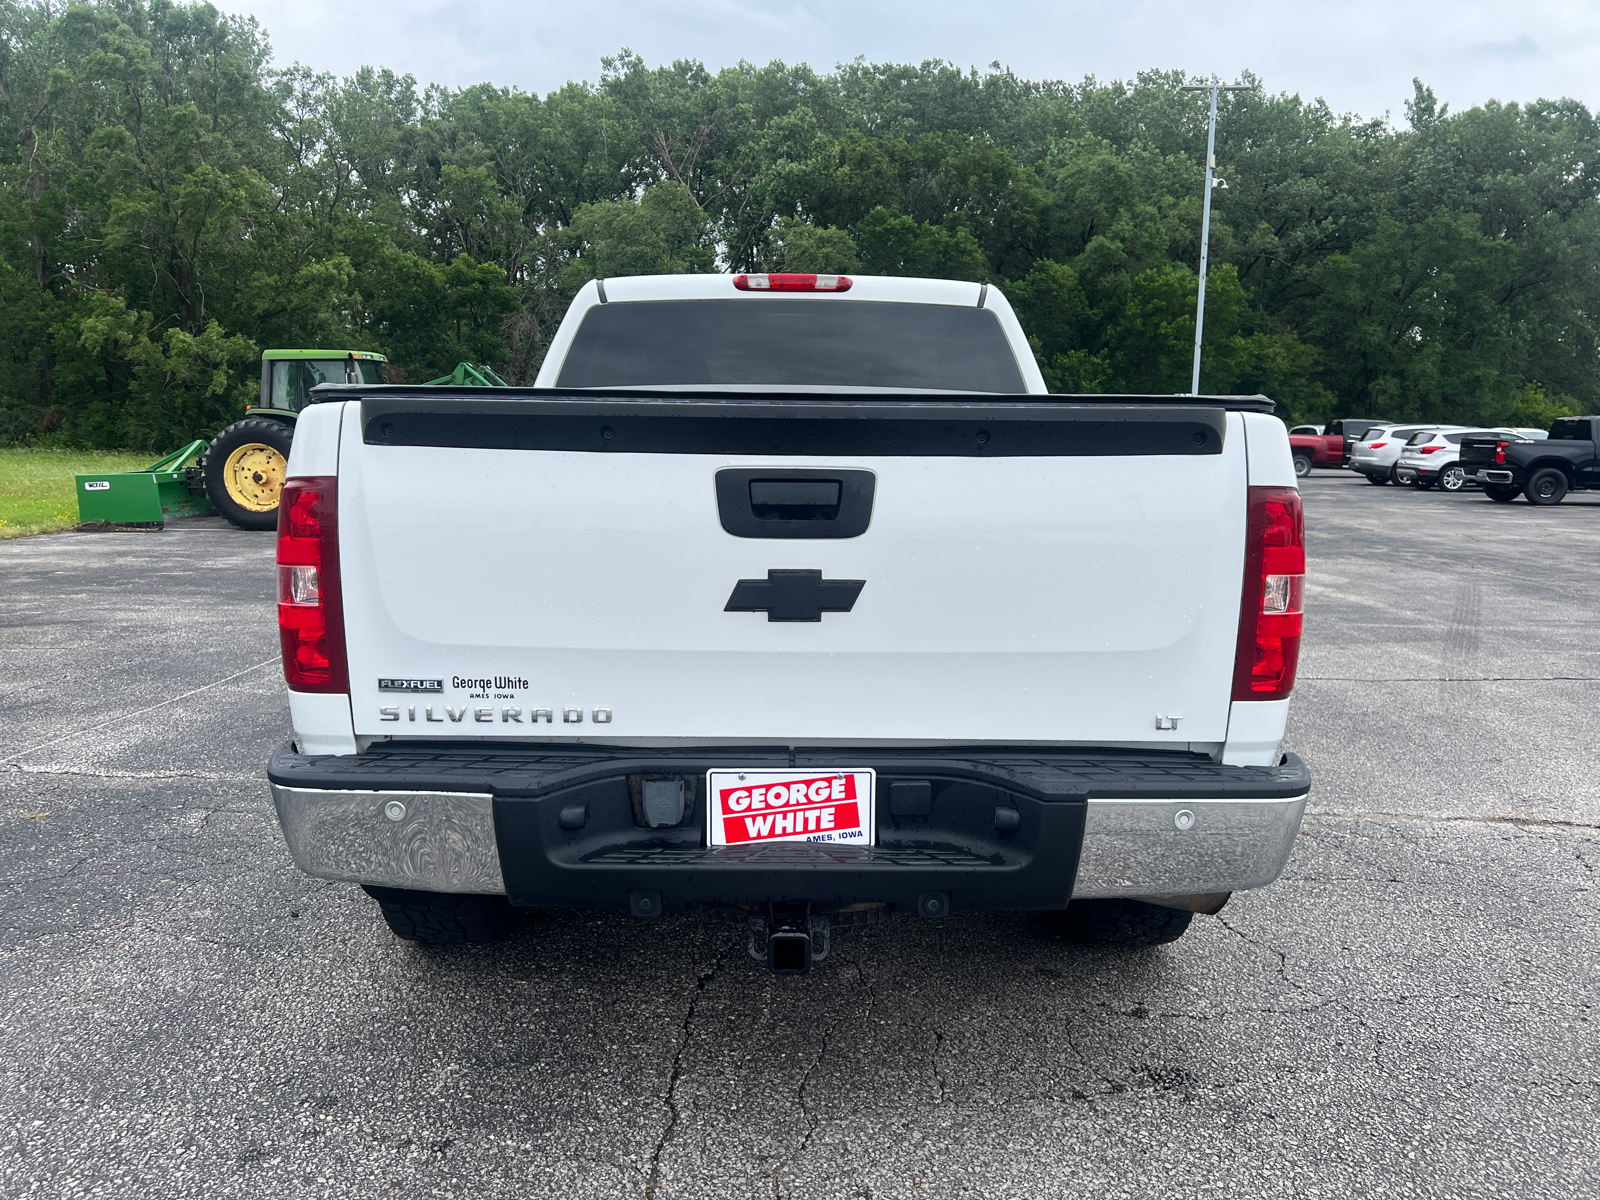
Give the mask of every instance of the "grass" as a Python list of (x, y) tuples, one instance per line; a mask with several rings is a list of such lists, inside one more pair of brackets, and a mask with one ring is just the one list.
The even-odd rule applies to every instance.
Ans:
[(0, 539), (70, 529), (79, 522), (74, 477), (79, 473), (139, 470), (160, 456), (146, 452), (132, 454), (83, 451), (0, 449)]

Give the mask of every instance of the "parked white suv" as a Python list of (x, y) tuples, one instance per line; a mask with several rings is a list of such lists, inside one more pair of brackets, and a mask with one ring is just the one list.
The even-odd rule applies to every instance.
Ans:
[(1302, 512), (1285, 429), (1265, 397), (1050, 396), (1005, 296), (974, 282), (802, 275), (613, 278), (583, 287), (555, 336), (535, 388), (325, 386), (299, 418), (279, 512), (279, 616), (294, 735), (267, 767), (279, 819), (293, 860), (308, 874), (365, 885), (397, 935), (434, 943), (494, 938), (516, 905), (615, 908), (645, 918), (694, 910), (736, 920), (753, 955), (776, 971), (802, 971), (826, 953), (831, 927), (900, 912), (931, 918), (974, 909), (1054, 910), (1070, 938), (1129, 944), (1168, 942), (1234, 891), (1272, 882), (1293, 848), (1311, 780), (1303, 762), (1280, 749), (1299, 651), (1305, 558)]
[(1366, 477), (1368, 482), (1379, 485), (1396, 482), (1396, 465), (1401, 453), (1409, 439), (1421, 432), (1442, 429), (1456, 429), (1464, 427), (1428, 425), (1421, 422), (1407, 425), (1389, 425), (1372, 429), (1352, 447), (1349, 465), (1352, 470)]
[(1452, 492), (1461, 490), (1468, 482), (1459, 463), (1461, 442), (1466, 435), (1488, 433), (1512, 435), (1521, 440), (1547, 437), (1546, 431), (1497, 427), (1468, 429), (1447, 432), (1423, 430), (1413, 435), (1404, 446), (1394, 468), (1396, 483), (1408, 483), (1423, 489), (1439, 486), (1441, 490)]

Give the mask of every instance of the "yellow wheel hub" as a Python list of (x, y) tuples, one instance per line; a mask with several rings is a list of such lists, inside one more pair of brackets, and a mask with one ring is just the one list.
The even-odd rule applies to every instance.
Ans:
[(273, 447), (258, 442), (239, 446), (226, 460), (223, 474), (225, 487), (231, 499), (245, 509), (256, 512), (268, 512), (277, 508), (286, 472), (286, 461), (283, 455)]

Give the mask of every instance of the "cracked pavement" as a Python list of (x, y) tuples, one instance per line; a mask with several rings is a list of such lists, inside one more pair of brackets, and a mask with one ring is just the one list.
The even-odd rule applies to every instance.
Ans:
[(289, 864), (261, 775), (266, 755), (287, 731), (271, 608), (272, 539), (201, 520), (154, 534), (68, 534), (0, 544), (0, 1197), (976, 1197), (1579, 1196), (1600, 1194), (1600, 1072), (1595, 1008), (1600, 777), (1590, 766), (1600, 682), (1594, 563), (1600, 554), (1600, 504), (1581, 495), (1554, 509), (1370, 486), (1346, 473), (1319, 473), (1306, 483), (1311, 569), (1307, 637), (1288, 744), (1306, 757), (1317, 779), (1303, 833), (1283, 880), (1197, 920), (1178, 944), (1134, 954), (1072, 948), (1028, 914), (965, 914), (835, 931), (830, 957), (806, 978), (772, 978), (749, 959), (738, 926), (583, 911), (532, 913), (504, 946), (435, 953), (393, 940), (360, 889), (303, 878)]

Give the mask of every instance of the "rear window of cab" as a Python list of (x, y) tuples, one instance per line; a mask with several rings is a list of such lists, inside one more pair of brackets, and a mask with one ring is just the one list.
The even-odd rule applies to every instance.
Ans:
[(997, 316), (990, 310), (967, 306), (757, 296), (732, 299), (611, 302), (589, 308), (563, 361), (556, 386), (575, 388), (675, 386), (859, 387), (1020, 394), (1026, 390), (1021, 371)]
[(1548, 436), (1550, 440), (1588, 440), (1590, 436), (1589, 420), (1579, 418), (1558, 420), (1553, 424)]

